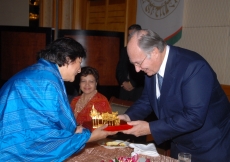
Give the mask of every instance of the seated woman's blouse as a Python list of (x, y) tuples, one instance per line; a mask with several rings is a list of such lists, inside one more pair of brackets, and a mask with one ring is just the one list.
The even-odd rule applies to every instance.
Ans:
[[(77, 118), (76, 120), (78, 124), (88, 123), (91, 122), (90, 112), (92, 108), (93, 104), (96, 110), (101, 113), (103, 112), (103, 113), (107, 112), (111, 113), (112, 111), (111, 107), (106, 97), (98, 92), (94, 95), (94, 96), (85, 106), (82, 110), (78, 113)], [(71, 103), (71, 107), (74, 113), (75, 106), (77, 102), (80, 98), (80, 96), (78, 96), (74, 98)]]

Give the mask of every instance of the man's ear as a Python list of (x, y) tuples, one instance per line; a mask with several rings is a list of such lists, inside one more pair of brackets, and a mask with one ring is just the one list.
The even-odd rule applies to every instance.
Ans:
[(151, 57), (159, 57), (160, 52), (158, 48), (156, 47), (155, 46), (150, 54), (151, 54)]

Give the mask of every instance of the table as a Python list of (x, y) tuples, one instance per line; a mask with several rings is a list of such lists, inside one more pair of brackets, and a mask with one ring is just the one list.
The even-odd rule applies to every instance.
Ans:
[[(96, 142), (91, 142), (93, 143), (87, 143), (85, 148), (80, 152), (77, 154), (73, 155), (64, 162), (101, 162), (103, 159), (105, 162), (109, 162), (109, 160), (113, 159), (116, 157), (130, 157), (131, 153), (132, 151), (133, 153), (133, 148), (129, 148), (129, 147), (122, 148), (108, 149), (101, 146)], [(178, 162), (178, 160), (167, 156), (161, 155), (158, 157), (151, 157), (150, 160), (152, 162)], [(145, 157), (145, 156), (140, 155), (140, 156)]]

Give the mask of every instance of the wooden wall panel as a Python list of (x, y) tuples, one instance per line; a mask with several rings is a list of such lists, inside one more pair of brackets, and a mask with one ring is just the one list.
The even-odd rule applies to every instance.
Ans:
[(84, 48), (86, 49), (87, 57), (85, 60), (83, 60), (82, 66), (91, 66), (97, 69), (99, 73), (100, 77), (99, 80), (99, 84), (105, 86), (117, 86), (118, 84), (116, 79), (116, 75), (115, 73), (120, 51), (123, 46), (124, 34), (121, 32), (112, 32), (100, 31), (78, 30), (59, 30), (58, 38), (59, 37), (71, 37), (73, 38), (83, 45)]
[(111, 31), (124, 32), (125, 34), (125, 45), (127, 41), (127, 30), (129, 26), (136, 23), (136, 16), (137, 0), (96, 0), (92, 1), (88, 0), (87, 8), (86, 25), (86, 30), (98, 30)]
[(125, 31), (126, 15), (126, 0), (120, 0), (116, 1), (112, 0), (97, 0), (93, 1), (88, 1), (88, 5), (87, 26), (87, 30), (99, 30), (114, 31), (123, 32)]
[(51, 42), (53, 38), (53, 33), (51, 28), (34, 28), (26, 27), (6, 26), (0, 26), (0, 64), (1, 62), (0, 69), (0, 80), (6, 81), (7, 80), (15, 74), (26, 67), (35, 63), (37, 60), (36, 61), (37, 56), (37, 52), (45, 48), (45, 46)]
[(117, 82), (115, 76), (115, 71), (119, 56), (117, 55), (119, 52), (120, 41), (119, 38), (114, 37), (98, 36), (87, 36), (81, 40), (76, 37), (78, 36), (75, 36), (76, 41), (77, 40), (81, 43), (86, 43), (87, 57), (84, 63), (82, 64), (87, 65), (94, 67), (99, 71), (100, 77), (99, 84), (102, 85), (117, 85)]
[(104, 30), (106, 29), (105, 25), (106, 17), (106, 6), (102, 4), (102, 6), (90, 6), (88, 13), (86, 28), (87, 26), (87, 30)]
[(14, 32), (5, 32), (1, 34), (1, 39), (5, 41), (1, 41), (1, 71), (2, 69), (1, 77), (4, 81), (8, 79), (13, 75), (26, 67), (36, 62), (36, 53), (41, 49), (45, 47), (46, 42), (42, 40), (45, 40), (46, 36), (44, 33), (30, 33), (22, 32), (24, 33)]

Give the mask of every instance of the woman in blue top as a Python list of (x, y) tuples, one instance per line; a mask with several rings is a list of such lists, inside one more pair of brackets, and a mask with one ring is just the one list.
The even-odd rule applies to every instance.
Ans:
[(80, 44), (73, 39), (65, 37), (58, 39), (53, 42), (45, 49), (38, 53), (38, 62), (35, 64), (26, 68), (15, 75), (7, 82), (3, 86), (0, 91), (0, 161), (63, 161), (71, 155), (80, 151), (85, 145), (85, 143), (101, 139), (118, 132), (109, 132), (102, 130), (107, 126), (105, 125), (95, 130), (91, 134), (89, 130), (77, 125), (76, 121), (69, 104), (63, 81), (68, 81), (73, 82), (76, 76), (81, 70), (80, 64), (81, 66), (82, 59), (86, 57), (86, 53), (81, 44)]

